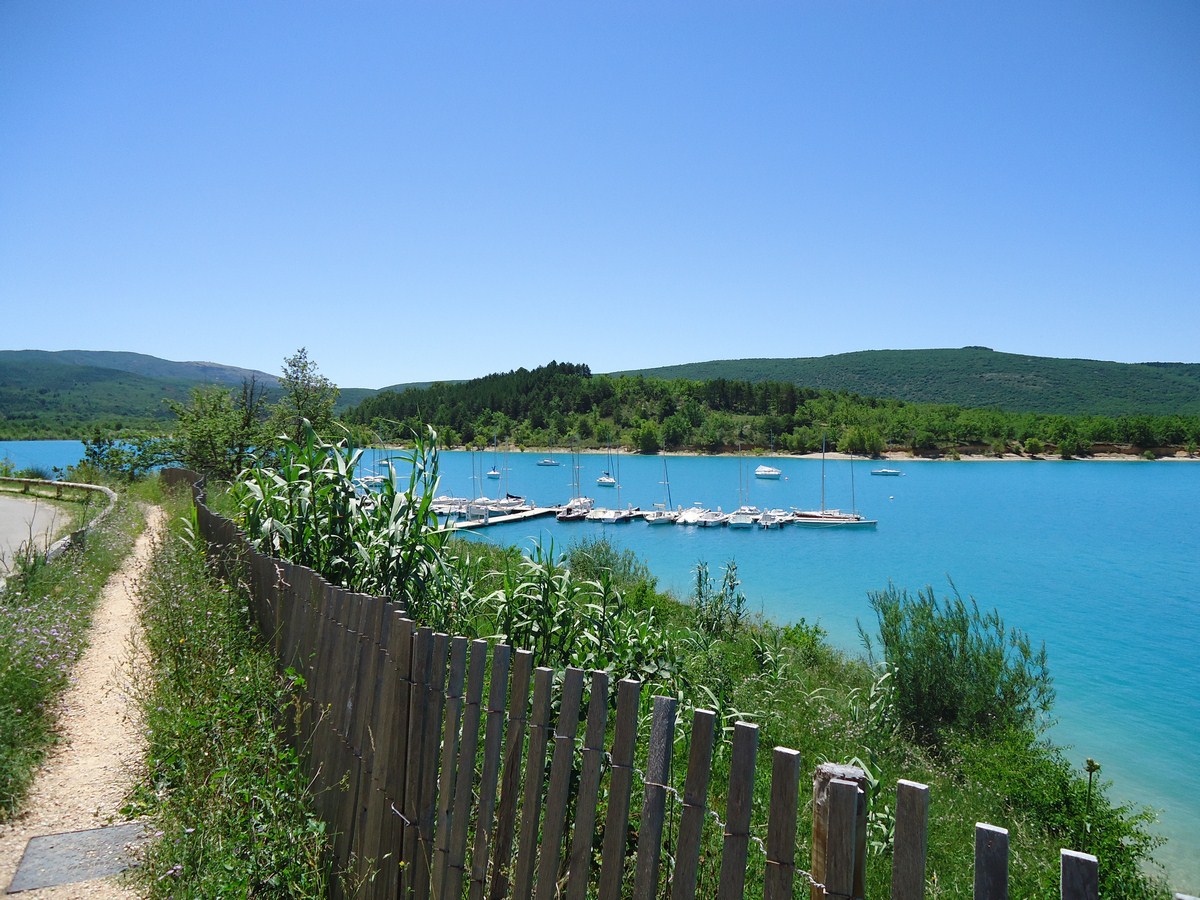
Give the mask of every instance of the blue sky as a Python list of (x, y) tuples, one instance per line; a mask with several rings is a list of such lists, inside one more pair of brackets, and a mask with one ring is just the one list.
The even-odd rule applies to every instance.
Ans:
[(556, 359), (589, 363), (596, 372), (721, 358), (817, 356), (854, 350), (982, 345), (1017, 353), (1130, 361), (1200, 361), (1200, 3), (1175, 2), (486, 2), (72, 2), (4, 0), (0, 4), (0, 349), (118, 349), (275, 371), (301, 345), (343, 387), (476, 376)]

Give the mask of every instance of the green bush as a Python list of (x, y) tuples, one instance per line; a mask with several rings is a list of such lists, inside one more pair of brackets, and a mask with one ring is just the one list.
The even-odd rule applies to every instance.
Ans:
[[(939, 602), (930, 586), (913, 596), (892, 586), (868, 595), (877, 617), (883, 661), (892, 670), (897, 714), (923, 744), (936, 745), (951, 729), (981, 734), (1008, 729), (1035, 730), (1053, 703), (1054, 693), (1044, 645), (1035, 651), (1028, 636), (1018, 629), (1007, 630), (997, 611), (981, 613), (973, 597), (965, 602), (957, 592)], [(874, 642), (859, 623), (859, 631), (874, 663)]]

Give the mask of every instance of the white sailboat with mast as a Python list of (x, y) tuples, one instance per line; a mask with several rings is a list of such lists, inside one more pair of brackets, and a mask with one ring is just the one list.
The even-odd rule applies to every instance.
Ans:
[(825, 481), (826, 437), (823, 432), (822, 441), (821, 472), (821, 505), (819, 510), (807, 510), (793, 509), (791, 522), (797, 525), (813, 527), (873, 527), (877, 525), (877, 520), (867, 519), (855, 510), (853, 454), (851, 459), (852, 511), (848, 512), (838, 509), (826, 509)]

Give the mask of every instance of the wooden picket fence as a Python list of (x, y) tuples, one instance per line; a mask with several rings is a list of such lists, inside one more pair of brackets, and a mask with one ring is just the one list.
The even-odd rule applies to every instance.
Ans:
[[(709, 710), (694, 711), (683, 791), (670, 786), (678, 709), (675, 698), (653, 697), (647, 750), (638, 756), (642, 683), (624, 679), (613, 688), (606, 673), (534, 668), (529, 651), (435, 632), (407, 617), (403, 601), (352, 593), (333, 586), (312, 570), (257, 553), (232, 522), (209, 511), (196, 475), (167, 469), (164, 480), (193, 486), (199, 526), (210, 555), (229, 577), (248, 578), (255, 618), (283, 667), (303, 675), (305, 702), (297, 736), (312, 778), (319, 814), (334, 834), (334, 897), (422, 900), (623, 900), (693, 900), (698, 892), (705, 824), (710, 827), (705, 890), (721, 900), (742, 898), (751, 882), (767, 900), (864, 898), (867, 833), (867, 773), (849, 766), (821, 765), (813, 776), (812, 854), (807, 871), (795, 857), (802, 763), (796, 750), (774, 748), (765, 838), (751, 834), (758, 727), (736, 723), (724, 811), (707, 808), (717, 720)], [(897, 900), (924, 897), (929, 790), (922, 784), (900, 780), (896, 792), (892, 892)], [(980, 823), (976, 826), (975, 898), (1007, 898), (1008, 832)], [(1061, 851), (1061, 898), (1098, 898), (1098, 861), (1093, 855)], [(720, 830), (719, 874), (713, 870), (712, 819)]]

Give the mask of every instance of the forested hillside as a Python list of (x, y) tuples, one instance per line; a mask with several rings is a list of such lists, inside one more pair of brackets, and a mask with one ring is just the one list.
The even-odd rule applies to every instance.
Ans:
[(954, 404), (958, 406), (1071, 415), (1144, 415), (1200, 414), (1200, 364), (1174, 363), (1123, 363), (1077, 359), (1055, 359), (998, 352), (982, 347), (955, 349), (866, 351), (811, 358), (721, 360), (613, 373), (668, 379), (738, 379), (752, 382), (781, 381), (818, 389), (851, 391), (862, 395), (900, 399), (908, 402)]
[(554, 362), (532, 371), (523, 369), (456, 384), (436, 384), (425, 390), (383, 391), (365, 400), (345, 415), (346, 420), (388, 440), (403, 440), (429, 423), (437, 427), (443, 444), (484, 446), (496, 440), (521, 446), (625, 446), (652, 453), (660, 449), (716, 452), (760, 448), (803, 453), (818, 450), (826, 438), (839, 450), (869, 453), (906, 449), (924, 454), (957, 453), (1054, 452), (1068, 457), (1112, 449), (1158, 453), (1173, 447), (1193, 452), (1200, 441), (1200, 416), (1075, 416), (1017, 413), (866, 397), (850, 392), (805, 388), (783, 381), (653, 379), (640, 376), (593, 376), (586, 365)]
[[(174, 362), (143, 354), (111, 351), (20, 351), (0, 351), (0, 439), (79, 438), (97, 430), (110, 434), (135, 431), (163, 431), (176, 421), (168, 402), (187, 400), (194, 386), (217, 385), (237, 390), (245, 380), (254, 379), (265, 391), (268, 401), (277, 397), (279, 377), (254, 370), (207, 362)], [(374, 392), (368, 389), (343, 389), (336, 409), (339, 413)]]

